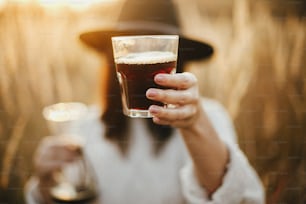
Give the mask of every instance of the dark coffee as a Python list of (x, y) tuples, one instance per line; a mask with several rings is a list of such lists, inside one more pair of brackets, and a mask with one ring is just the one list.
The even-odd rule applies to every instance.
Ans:
[(117, 61), (117, 73), (123, 94), (123, 100), (125, 100), (128, 109), (141, 110), (147, 110), (150, 105), (154, 104), (159, 105), (163, 105), (162, 103), (155, 101), (149, 100), (146, 96), (146, 91), (150, 88), (157, 88), (164, 89), (164, 87), (157, 85), (154, 81), (154, 76), (159, 73), (174, 73), (176, 69), (176, 58), (174, 54), (167, 52), (147, 52), (145, 53), (134, 53), (128, 56)]

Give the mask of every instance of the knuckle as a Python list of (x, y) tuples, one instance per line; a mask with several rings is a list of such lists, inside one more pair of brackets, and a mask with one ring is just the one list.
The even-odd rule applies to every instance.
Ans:
[(197, 92), (193, 94), (189, 94), (192, 96), (190, 97), (191, 103), (196, 103), (198, 101), (200, 96), (198, 92)]
[(183, 92), (181, 96), (179, 101), (177, 102), (182, 105), (183, 104), (189, 103), (188, 102), (188, 100), (189, 102), (192, 97), (192, 94), (189, 92)]
[(197, 83), (197, 79), (194, 74), (193, 74), (189, 72), (184, 72), (181, 76), (181, 81), (180, 88), (184, 88), (182, 89), (186, 88), (185, 89), (190, 87), (191, 86), (196, 84)]
[(175, 115), (176, 121), (178, 121), (183, 120), (186, 116), (186, 112), (184, 107), (179, 107), (181, 108), (175, 109)]
[(189, 72), (187, 72), (187, 74), (189, 78), (190, 82), (192, 85), (196, 84), (198, 80), (197, 79), (195, 75)]
[(168, 101), (169, 99), (169, 97), (171, 93), (169, 93), (166, 91), (161, 91), (159, 95), (160, 96), (160, 100), (163, 101)]
[(180, 88), (185, 89), (183, 88), (188, 88), (190, 83), (190, 81), (188, 80), (190, 80), (187, 74), (183, 74), (181, 78), (181, 81)]
[(192, 105), (188, 107), (188, 111), (189, 115), (188, 113), (188, 118), (191, 119), (197, 116), (195, 115), (198, 115), (198, 111), (199, 111), (197, 107), (193, 105)]
[(198, 83), (198, 80), (196, 76), (192, 74), (191, 76), (192, 82), (193, 85)]
[(185, 117), (185, 111), (178, 111), (178, 118), (179, 120), (183, 120)]
[(196, 110), (195, 106), (191, 105), (187, 107), (185, 107), (184, 111), (186, 114), (186, 118), (188, 118), (193, 117), (197, 112), (197, 108)]
[(196, 107), (194, 106), (193, 105), (190, 111), (192, 115), (195, 115), (197, 112), (198, 111)]

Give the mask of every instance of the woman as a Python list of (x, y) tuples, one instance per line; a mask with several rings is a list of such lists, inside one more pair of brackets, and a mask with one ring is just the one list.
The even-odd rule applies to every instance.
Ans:
[[(96, 174), (99, 196), (97, 202), (106, 204), (125, 203), (250, 203), (264, 203), (264, 198), (262, 186), (256, 174), (236, 144), (236, 136), (231, 121), (222, 106), (213, 100), (203, 99), (199, 96), (198, 84), (195, 75), (183, 71), (184, 64), (188, 61), (207, 58), (212, 54), (212, 49), (209, 45), (186, 38), (178, 31), (175, 13), (171, 2), (165, 1), (128, 1), (122, 9), (121, 21), (115, 31), (96, 31), (83, 34), (81, 38), (84, 42), (97, 50), (109, 60), (109, 67), (103, 70), (102, 81), (105, 82), (102, 93), (103, 102), (101, 108), (92, 108), (88, 115), (82, 119), (77, 129), (77, 134), (84, 137), (85, 142), (82, 147), (85, 154), (91, 163)], [(156, 75), (154, 79), (157, 84), (172, 88), (167, 90), (149, 88), (146, 94), (147, 98), (165, 103), (176, 104), (175, 108), (168, 109), (163, 107), (152, 105), (149, 110), (154, 119), (133, 119), (125, 117), (122, 113), (122, 109), (119, 86), (116, 77), (109, 37), (116, 35), (130, 35), (133, 34), (180, 34), (179, 58), (177, 67), (178, 73), (173, 75), (163, 74)], [(48, 137), (42, 141), (35, 158), (36, 174), (28, 183), (26, 196), (29, 203), (51, 202), (49, 190), (53, 183), (53, 173), (78, 157), (80, 146), (63, 137)]]

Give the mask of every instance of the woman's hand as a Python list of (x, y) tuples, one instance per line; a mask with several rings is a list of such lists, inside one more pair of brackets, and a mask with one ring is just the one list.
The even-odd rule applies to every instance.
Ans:
[(158, 101), (167, 104), (171, 104), (171, 107), (164, 107), (153, 105), (148, 109), (153, 116), (153, 121), (158, 124), (165, 125), (170, 125), (178, 128), (188, 149), (194, 165), (196, 175), (200, 184), (205, 188), (209, 196), (221, 185), (223, 176), (225, 172), (229, 156), (225, 144), (220, 139), (216, 131), (212, 125), (201, 104), (197, 81), (196, 77), (193, 74), (185, 72), (186, 73), (170, 74), (157, 74), (154, 79), (157, 84), (170, 88), (168, 89), (149, 89), (146, 94), (149, 99)]
[(149, 99), (161, 102), (165, 104), (172, 104), (167, 107), (164, 107), (153, 105), (148, 109), (153, 116), (153, 121), (158, 124), (165, 125), (170, 125), (175, 127), (182, 128), (188, 127), (193, 124), (197, 119), (199, 115), (199, 110), (201, 107), (197, 80), (195, 76), (191, 73), (185, 72), (186, 73), (170, 74), (160, 74), (156, 75), (154, 79), (156, 83), (162, 86), (169, 87), (169, 89), (159, 89), (151, 88), (147, 91), (146, 95)]
[(54, 185), (54, 181), (53, 174), (61, 169), (65, 165), (79, 158), (81, 154), (81, 142), (77, 141), (75, 137), (69, 136), (64, 136), (49, 136), (43, 139), (40, 143), (34, 157), (34, 161), (35, 173), (39, 180), (39, 189), (42, 195), (48, 204), (48, 200), (50, 200), (49, 189)]

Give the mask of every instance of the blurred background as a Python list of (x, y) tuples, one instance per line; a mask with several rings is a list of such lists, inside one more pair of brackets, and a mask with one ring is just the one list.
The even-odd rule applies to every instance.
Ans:
[[(188, 64), (188, 69), (199, 78), (201, 92), (204, 96), (217, 99), (223, 103), (232, 117), (239, 136), (239, 144), (260, 176), (265, 186), (267, 195), (267, 203), (306, 203), (306, 157), (305, 153), (306, 131), (306, 34), (306, 0), (213, 0), (176, 0), (179, 10), (184, 32), (196, 38), (210, 42), (216, 49), (214, 57), (207, 61)], [(79, 40), (78, 35), (86, 30), (114, 25), (124, 0), (92, 0), (88, 1), (74, 0), (0, 0), (0, 203), (18, 204), (23, 203), (23, 187), (32, 172), (32, 157), (36, 147), (41, 138), (49, 134), (41, 112), (43, 107), (54, 103), (76, 101), (90, 104), (98, 102), (99, 83), (98, 76), (104, 63), (103, 58), (83, 45)]]

